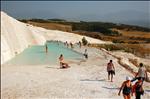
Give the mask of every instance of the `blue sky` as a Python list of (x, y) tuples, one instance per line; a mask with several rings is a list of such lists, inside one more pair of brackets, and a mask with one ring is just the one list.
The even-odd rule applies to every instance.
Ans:
[(150, 21), (150, 1), (2, 1), (1, 4), (1, 8), (3, 11), (16, 18), (43, 18), (47, 19), (54, 18), (63, 18), (63, 19), (79, 21), (79, 20), (88, 21), (99, 21), (118, 22), (128, 23), (131, 24), (148, 25)]

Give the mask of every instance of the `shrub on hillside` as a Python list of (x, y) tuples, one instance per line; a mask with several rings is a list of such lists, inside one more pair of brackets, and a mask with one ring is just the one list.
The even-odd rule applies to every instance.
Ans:
[(43, 19), (30, 19), (29, 21), (42, 23), (48, 23), (50, 21)]
[(25, 19), (21, 19), (23, 20), (18, 20), (25, 23), (26, 23), (29, 21)]
[(52, 19), (47, 19), (47, 20), (51, 21), (55, 21), (58, 22), (56, 21), (61, 22), (66, 22), (66, 20), (64, 19), (59, 19), (56, 18)]
[(111, 41), (114, 43), (126, 43), (124, 41), (115, 39), (116, 40)]
[(88, 42), (84, 36), (82, 39), (82, 42), (84, 46), (88, 44)]

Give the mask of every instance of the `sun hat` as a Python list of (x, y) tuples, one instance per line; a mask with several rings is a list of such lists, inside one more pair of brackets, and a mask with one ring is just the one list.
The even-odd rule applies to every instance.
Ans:
[(127, 76), (126, 79), (127, 80), (131, 80), (131, 77)]

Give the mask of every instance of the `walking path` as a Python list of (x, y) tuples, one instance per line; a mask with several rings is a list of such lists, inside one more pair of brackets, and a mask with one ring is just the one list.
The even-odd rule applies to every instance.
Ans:
[[(85, 62), (81, 62), (80, 64), (72, 63), (70, 64), (71, 68), (65, 69), (58, 69), (60, 65), (56, 66), (43, 65), (41, 66), (2, 66), (1, 69), (2, 69), (1, 78), (2, 83), (1, 84), (1, 89), (2, 99), (24, 99), (55, 98), (70, 98), (70, 99), (74, 98), (78, 99), (79, 98), (84, 98), (89, 99), (93, 98), (106, 99), (110, 98), (113, 99), (122, 99), (122, 96), (118, 96), (117, 93), (118, 93), (118, 89), (121, 85), (121, 84), (125, 79), (126, 76), (130, 76), (133, 77), (133, 75), (119, 64), (118, 65), (118, 60), (110, 55), (101, 50), (99, 50), (95, 48), (87, 48), (89, 56), (89, 59)], [(108, 81), (107, 78), (106, 65), (110, 59), (112, 59), (116, 68), (116, 74), (113, 82)], [(145, 82), (144, 81), (145, 96), (144, 94), (143, 99), (149, 99), (150, 97), (150, 84)], [(85, 47), (80, 49), (74, 49), (77, 51), (84, 52)]]

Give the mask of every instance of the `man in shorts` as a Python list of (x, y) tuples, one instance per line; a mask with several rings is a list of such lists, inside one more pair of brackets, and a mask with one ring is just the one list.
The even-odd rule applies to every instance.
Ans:
[(111, 76), (111, 82), (113, 82), (113, 75), (115, 75), (115, 68), (113, 62), (112, 64), (112, 60), (110, 60), (110, 61), (107, 65), (108, 78), (109, 81), (110, 79), (110, 74)]
[(144, 67), (143, 63), (140, 63), (140, 66), (137, 73), (135, 77), (132, 81), (132, 82), (138, 79), (142, 79), (140, 80), (144, 81), (148, 75), (147, 74), (146, 68)]

